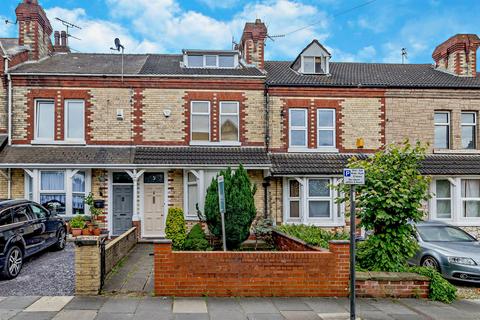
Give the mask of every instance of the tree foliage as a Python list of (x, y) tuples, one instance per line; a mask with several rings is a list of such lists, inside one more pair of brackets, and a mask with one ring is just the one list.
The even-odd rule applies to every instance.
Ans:
[(169, 208), (166, 223), (165, 232), (167, 238), (172, 240), (172, 246), (173, 250), (182, 250), (185, 240), (187, 236), (186, 231), (186, 226), (184, 218), (183, 210), (179, 208)]
[[(233, 173), (231, 169), (223, 170), (218, 174), (224, 176), (225, 200), (226, 208), (225, 217), (226, 243), (228, 249), (235, 249), (239, 247), (242, 242), (248, 239), (251, 225), (256, 215), (256, 210), (254, 202), (254, 195), (256, 192), (256, 186), (252, 184), (246, 170), (241, 166)], [(222, 238), (221, 217), (219, 210), (218, 185), (217, 178), (213, 178), (211, 183), (207, 190), (204, 209), (204, 213), (199, 213), (200, 219), (206, 222), (211, 233), (218, 238)]]
[[(407, 266), (407, 260), (413, 256), (418, 250), (418, 245), (414, 237), (414, 228), (409, 222), (417, 222), (424, 216), (421, 208), (423, 202), (429, 199), (428, 189), (430, 178), (420, 174), (419, 169), (421, 162), (425, 157), (425, 148), (419, 143), (413, 146), (406, 141), (401, 145), (390, 145), (385, 149), (366, 159), (350, 159), (349, 168), (365, 168), (365, 185), (357, 186), (356, 205), (359, 210), (357, 214), (361, 221), (361, 226), (374, 232), (366, 240), (358, 245), (358, 262), (362, 268), (372, 271), (404, 271)], [(341, 184), (338, 188), (342, 190), (346, 196), (339, 199), (339, 201), (348, 201), (348, 186)]]

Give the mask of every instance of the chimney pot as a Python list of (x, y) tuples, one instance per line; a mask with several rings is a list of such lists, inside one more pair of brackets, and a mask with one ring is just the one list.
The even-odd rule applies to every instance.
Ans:
[(61, 46), (66, 47), (67, 45), (67, 35), (66, 31), (61, 31)]
[(56, 46), (60, 46), (60, 33), (59, 31), (55, 31), (54, 34), (54, 45)]

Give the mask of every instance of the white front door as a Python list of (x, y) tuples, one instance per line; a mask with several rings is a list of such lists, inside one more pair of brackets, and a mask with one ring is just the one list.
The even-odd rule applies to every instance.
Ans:
[(156, 183), (145, 183), (144, 186), (144, 216), (143, 227), (144, 237), (154, 237), (163, 236), (165, 232), (164, 218), (164, 190), (164, 184)]

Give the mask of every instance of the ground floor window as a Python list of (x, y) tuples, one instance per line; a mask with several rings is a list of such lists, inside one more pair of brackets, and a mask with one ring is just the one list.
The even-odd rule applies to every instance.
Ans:
[(430, 202), (429, 208), (430, 218), (440, 220), (446, 220), (452, 223), (463, 224), (467, 224), (472, 223), (477, 225), (480, 221), (480, 177), (440, 177), (432, 180), (431, 189), (433, 196)]
[(206, 192), (212, 181), (219, 173), (219, 170), (184, 170), (184, 214), (187, 219), (198, 220), (197, 203), (199, 210), (203, 212), (204, 208), (204, 204)]
[(336, 191), (332, 190), (331, 185), (336, 182), (336, 179), (323, 177), (293, 177), (291, 178), (285, 178), (284, 182), (284, 220), (288, 223), (300, 223), (320, 225), (343, 225), (343, 205), (335, 204)]
[(74, 215), (87, 213), (84, 202), (86, 196), (90, 190), (90, 170), (84, 170), (70, 169), (48, 170), (25, 170), (25, 198), (36, 201), (48, 209), (60, 215), (70, 216)]

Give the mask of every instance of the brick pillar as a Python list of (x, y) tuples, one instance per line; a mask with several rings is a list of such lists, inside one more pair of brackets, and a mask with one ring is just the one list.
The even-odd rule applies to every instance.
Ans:
[(172, 249), (172, 241), (169, 239), (161, 239), (154, 242), (154, 283), (155, 295), (160, 296), (166, 296), (175, 295), (175, 278), (172, 278), (172, 274), (174, 274), (174, 265)]
[(140, 239), (141, 237), (141, 221), (139, 220), (137, 221), (132, 221), (132, 225), (137, 229), (135, 231), (136, 239)]
[(335, 256), (336, 273), (336, 277), (337, 281), (342, 283), (335, 287), (339, 291), (333, 294), (335, 295), (342, 296), (348, 296), (350, 273), (350, 259), (349, 261), (350, 247), (349, 249), (350, 241), (348, 240), (330, 240), (329, 243), (329, 249)]
[(75, 295), (98, 295), (101, 289), (101, 263), (100, 242), (105, 236), (96, 237), (94, 236), (86, 236), (82, 237), (78, 237), (75, 241)]

